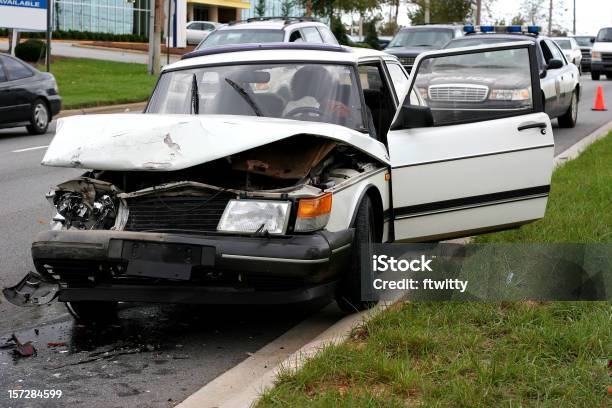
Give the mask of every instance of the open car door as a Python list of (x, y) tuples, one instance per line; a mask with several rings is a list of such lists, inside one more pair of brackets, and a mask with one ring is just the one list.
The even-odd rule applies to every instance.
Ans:
[(392, 168), (392, 215), (396, 241), (430, 241), (460, 237), (491, 231), (511, 228), (542, 218), (546, 209), (553, 163), (554, 145), (550, 119), (543, 111), (535, 43), (517, 42), (430, 52), (418, 57), (409, 79), (410, 88), (394, 119), (387, 137)]

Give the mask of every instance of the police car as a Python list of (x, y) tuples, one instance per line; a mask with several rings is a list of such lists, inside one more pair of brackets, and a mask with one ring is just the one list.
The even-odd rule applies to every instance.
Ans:
[[(121, 301), (187, 303), (289, 303), (335, 294), (339, 306), (349, 311), (370, 306), (361, 296), (362, 287), (371, 283), (368, 269), (360, 261), (376, 242), (426, 242), (516, 227), (544, 217), (550, 186), (554, 145), (550, 119), (542, 110), (535, 43), (529, 40), (510, 43), (426, 52), (418, 56), (410, 78), (396, 57), (370, 49), (353, 49), (329, 44), (244, 44), (195, 51), (190, 57), (165, 67), (143, 114), (82, 115), (59, 119), (56, 134), (44, 156), (42, 165), (85, 169), (83, 175), (60, 184), (46, 196), (56, 212), (51, 229), (38, 235), (31, 249), (36, 269), (14, 287), (3, 290), (8, 300), (22, 306), (42, 304), (57, 296), (78, 319), (89, 320), (111, 312)], [(488, 109), (488, 114), (471, 115), (471, 96), (454, 104), (459, 116), (448, 121), (426, 102), (414, 82), (421, 72), (434, 78), (452, 64), (456, 76), (469, 76), (472, 61), (509, 60), (521, 63), (520, 105), (511, 110)], [(488, 95), (505, 84), (506, 71), (494, 71), (480, 82)], [(516, 93), (496, 90), (501, 99), (512, 100)]]
[[(580, 75), (578, 67), (567, 60), (559, 46), (550, 38), (540, 35), (538, 26), (531, 26), (524, 28), (520, 26), (510, 26), (501, 28), (492, 26), (480, 26), (480, 30), (473, 26), (468, 25), (464, 27), (467, 36), (450, 41), (444, 48), (448, 49), (485, 44), (490, 45), (503, 42), (524, 41), (532, 42), (536, 47), (536, 55), (539, 74), (541, 91), (540, 98), (546, 113), (552, 118), (558, 118), (559, 127), (574, 127), (577, 121), (578, 105), (581, 94)], [(514, 62), (508, 60), (506, 68), (508, 75), (512, 77)], [(486, 102), (500, 101), (495, 95), (491, 94), (486, 98)], [(486, 68), (478, 71), (478, 75), (487, 76), (487, 72)], [(504, 69), (504, 67), (495, 66), (491, 69)], [(519, 92), (521, 88), (516, 88)]]

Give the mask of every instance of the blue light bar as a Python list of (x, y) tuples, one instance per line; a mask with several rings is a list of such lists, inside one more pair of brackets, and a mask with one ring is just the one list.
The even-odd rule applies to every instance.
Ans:
[(475, 30), (474, 26), (470, 24), (471, 25), (464, 25), (463, 29), (465, 33), (474, 33), (475, 31)]
[(520, 32), (522, 31), (522, 27), (519, 25), (512, 25), (507, 27), (507, 32), (512, 33)]
[(495, 26), (485, 25), (481, 25), (480, 27), (480, 31), (484, 33), (489, 32), (493, 32), (495, 28), (493, 27)]
[(533, 26), (528, 26), (527, 31), (528, 29), (528, 33), (534, 34), (538, 34), (541, 30), (541, 28), (540, 26), (536, 26), (532, 25)]

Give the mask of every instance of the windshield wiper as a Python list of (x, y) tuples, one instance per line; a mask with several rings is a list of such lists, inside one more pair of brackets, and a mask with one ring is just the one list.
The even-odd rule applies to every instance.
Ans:
[(225, 78), (225, 81), (234, 89), (238, 92), (238, 93), (247, 103), (253, 110), (257, 116), (264, 116), (261, 110), (246, 91), (246, 90), (241, 87), (235, 82), (229, 78)]
[(190, 114), (199, 114), (199, 96), (197, 80), (196, 74), (194, 73), (192, 77), (191, 99)]

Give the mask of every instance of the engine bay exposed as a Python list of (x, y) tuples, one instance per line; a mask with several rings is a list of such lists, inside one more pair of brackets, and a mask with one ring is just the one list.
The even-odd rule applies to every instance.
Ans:
[(214, 231), (227, 202), (233, 198), (282, 198), (315, 196), (360, 175), (377, 169), (382, 165), (374, 162), (370, 156), (358, 151), (353, 147), (320, 137), (301, 135), (282, 140), (182, 170), (161, 172), (135, 171), (89, 171), (80, 178), (61, 184), (49, 194), (48, 199), (57, 209), (53, 229), (124, 229), (138, 231), (187, 230)]

